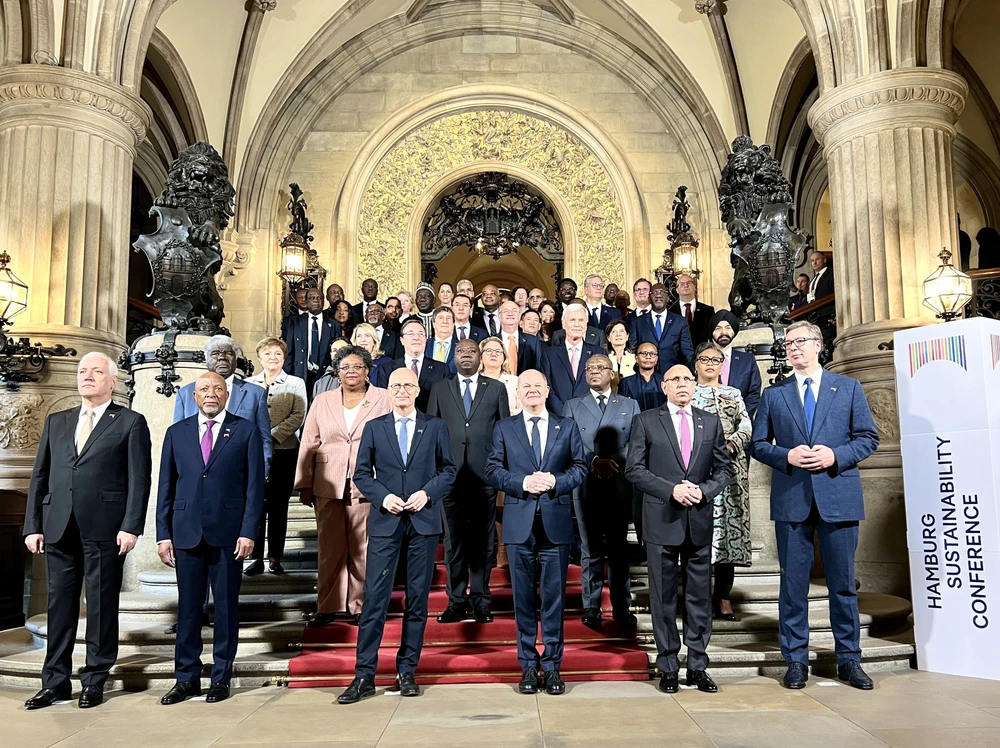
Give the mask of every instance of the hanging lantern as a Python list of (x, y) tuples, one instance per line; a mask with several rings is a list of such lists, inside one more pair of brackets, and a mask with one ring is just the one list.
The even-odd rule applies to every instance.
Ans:
[(923, 304), (934, 311), (937, 317), (945, 321), (950, 321), (960, 316), (965, 306), (973, 297), (972, 278), (950, 264), (952, 253), (945, 248), (938, 255), (942, 263), (923, 283)]

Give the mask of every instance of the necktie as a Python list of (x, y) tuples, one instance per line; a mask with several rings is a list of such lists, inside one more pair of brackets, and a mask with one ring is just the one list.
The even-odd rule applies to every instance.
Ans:
[(410, 367), (412, 372), (417, 375), (419, 376), (419, 372), (416, 358), (411, 359), (411, 365)]
[(406, 464), (408, 455), (408, 424), (410, 419), (400, 419), (400, 424), (398, 442), (400, 453), (404, 465)]
[(598, 314), (599, 308), (592, 308), (590, 315), (590, 325), (594, 327), (600, 327)]
[(467, 327), (463, 326), (459, 328), (460, 332), (460, 339), (463, 340), (467, 339), (466, 328)]
[(692, 448), (692, 440), (690, 424), (688, 420), (688, 414), (685, 409), (680, 409), (678, 413), (680, 417), (680, 444), (681, 454), (685, 469), (689, 466), (690, 459)]
[(606, 412), (606, 396), (602, 394), (598, 396), (598, 403), (602, 413)]
[(76, 444), (78, 456), (82, 450), (91, 434), (93, 429), (93, 423), (94, 411), (89, 409), (84, 412), (84, 421), (79, 433)]
[(685, 303), (685, 319), (690, 327), (692, 320), (691, 303)]
[(541, 419), (540, 415), (530, 418), (532, 425), (531, 439), (532, 447), (537, 466), (540, 468), (542, 463), (542, 455), (540, 430), (538, 425)]
[(577, 378), (579, 362), (579, 354), (578, 350), (575, 346), (571, 351), (570, 363), (574, 379)]
[(313, 363), (318, 365), (320, 354), (320, 335), (317, 317), (313, 316), (311, 319), (311, 342), (310, 359)]
[(212, 432), (216, 422), (213, 420), (208, 420), (206, 423), (206, 429), (201, 441), (201, 449), (204, 465), (208, 463), (213, 447)]
[(656, 336), (658, 340), (661, 338), (662, 334), (661, 316), (658, 313), (655, 318), (655, 328)]
[(436, 341), (435, 351), (435, 355), (434, 357), (436, 361), (443, 362), (446, 360), (445, 355), (445, 347), (444, 343), (440, 341)]
[(508, 352), (507, 350), (510, 372), (516, 375), (518, 371), (517, 362), (517, 348), (514, 336), (508, 336)]
[(647, 314), (649, 311), (648, 307), (644, 309), (641, 309), (639, 312), (639, 316), (643, 316)]
[(463, 380), (465, 387), (463, 397), (463, 401), (466, 417), (468, 418), (471, 412), (472, 404), (473, 400), (471, 392), (471, 386), (472, 380), (467, 378)]
[(495, 323), (495, 317), (492, 313), (488, 315), (488, 322), (490, 335), (495, 337), (497, 334), (497, 329)]
[(721, 376), (720, 380), (722, 385), (728, 386), (729, 382), (730, 366), (730, 356), (724, 356), (724, 360), (721, 372)]
[(816, 406), (816, 401), (811, 386), (813, 382), (812, 378), (807, 378), (803, 381), (806, 387), (803, 397), (803, 403), (805, 420), (807, 433), (811, 435)]

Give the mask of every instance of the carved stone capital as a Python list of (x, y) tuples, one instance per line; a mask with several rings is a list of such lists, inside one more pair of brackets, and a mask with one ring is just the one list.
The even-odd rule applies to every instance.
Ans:
[(263, 13), (275, 10), (277, 4), (277, 0), (252, 0), (251, 6)]
[(931, 127), (954, 132), (954, 125), (964, 108), (969, 86), (961, 76), (943, 69), (917, 68), (903, 68), (876, 73), (836, 87), (818, 99), (809, 112), (808, 120), (818, 139), (828, 151), (844, 142), (871, 132), (894, 128)]
[(71, 69), (46, 65), (18, 65), (0, 68), (0, 127), (14, 118), (20, 125), (24, 119), (73, 126), (87, 126), (101, 130), (103, 135), (117, 138), (122, 145), (133, 152), (144, 139), (153, 118), (149, 106), (138, 97), (121, 87), (96, 76)]

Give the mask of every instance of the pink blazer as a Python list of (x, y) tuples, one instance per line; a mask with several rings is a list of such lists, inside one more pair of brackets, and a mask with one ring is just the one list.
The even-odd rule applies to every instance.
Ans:
[(388, 390), (370, 386), (349, 433), (346, 427), (343, 411), (343, 396), (340, 388), (322, 393), (314, 399), (307, 416), (301, 437), (295, 481), (295, 489), (311, 488), (315, 496), (336, 499), (345, 499), (345, 489), (349, 483), (351, 497), (362, 497), (352, 479), (364, 426), (369, 421), (392, 411), (391, 398)]

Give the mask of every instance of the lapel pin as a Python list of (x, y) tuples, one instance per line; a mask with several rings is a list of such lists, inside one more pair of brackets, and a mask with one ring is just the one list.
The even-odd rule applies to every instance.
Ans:
[(113, 419), (117, 416), (114, 414), (109, 414), (109, 418), (112, 419)]
[(559, 430), (561, 426), (557, 425), (555, 426), (555, 430)]
[(831, 387), (830, 389), (835, 392), (836, 391), (836, 387)]
[(701, 429), (703, 429), (703, 426), (700, 424), (698, 424), (698, 428)]

